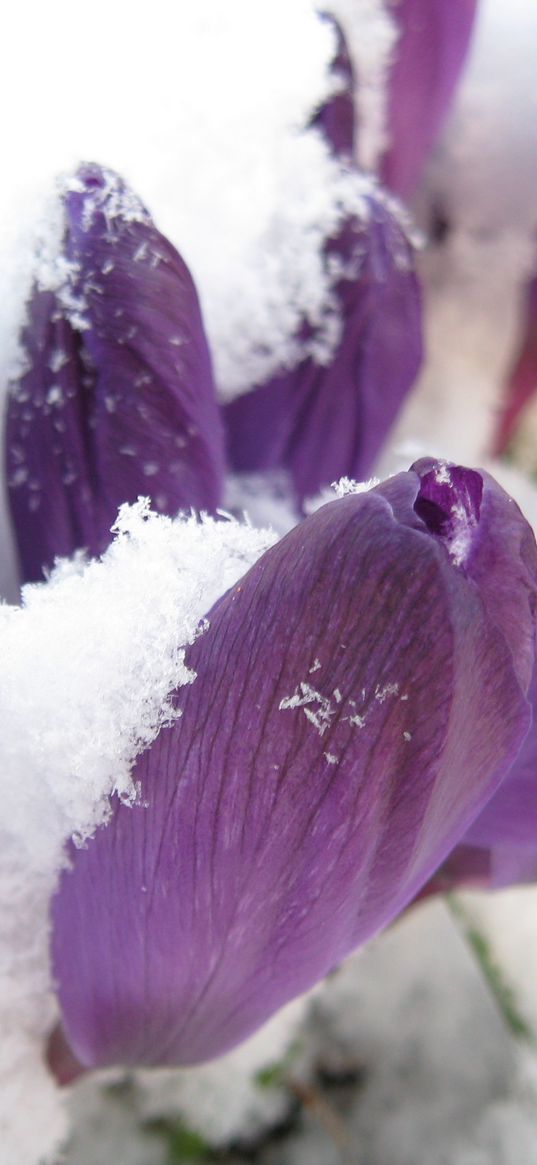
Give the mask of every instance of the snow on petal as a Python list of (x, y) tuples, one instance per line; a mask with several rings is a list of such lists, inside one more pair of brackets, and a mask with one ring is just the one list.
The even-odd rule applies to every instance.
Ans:
[(24, 580), (40, 580), (57, 555), (68, 555), (84, 547), (94, 554), (105, 550), (119, 505), (149, 493), (157, 510), (167, 513), (190, 507), (212, 510), (219, 504), (223, 475), (223, 444), (208, 349), (195, 288), (182, 258), (154, 226), (144, 206), (116, 174), (95, 165), (85, 165), (60, 185), (65, 233), (54, 261), (39, 265), (22, 339), (27, 369), (12, 384), (8, 402), (6, 443), (8, 490)]
[(422, 353), (420, 292), (413, 266), (413, 253), (397, 208), (374, 184), (356, 175), (362, 186), (364, 201), (325, 248), (325, 262), (337, 277), (334, 289), (334, 310), (340, 329), (336, 350), (327, 358), (322, 350), (263, 383), (251, 386), (253, 390), (229, 403), (223, 411), (232, 468), (243, 473), (280, 468), (287, 469), (300, 502), (342, 476), (367, 478), (393, 421), (418, 372)]
[[(139, 759), (133, 775), (143, 793), (133, 808), (116, 802), (112, 819), (82, 851), (74, 851), (54, 904), (54, 963), (65, 1032), (77, 1057), (86, 1065), (191, 1063), (214, 1057), (243, 1039), (289, 999), (302, 992), (404, 907), (448, 854), (504, 778), (527, 730), (530, 714), (518, 673), (525, 662), (525, 639), (518, 631), (514, 604), (506, 621), (502, 617), (503, 590), (485, 594), (416, 509), (422, 478), (412, 470), (366, 492), (352, 493), (321, 508), (267, 552), (210, 613), (208, 631), (188, 650), (185, 662), (197, 672), (196, 683), (176, 693), (180, 716)], [(521, 625), (533, 620), (537, 551), (504, 564)], [(488, 522), (481, 534), (493, 553), (504, 532)], [(477, 513), (474, 538), (479, 541), (481, 518)], [(510, 498), (497, 501), (511, 515)]]
[(204, 628), (202, 617), (215, 600), (271, 542), (271, 535), (227, 521), (172, 520), (151, 513), (145, 502), (121, 511), (116, 540), (101, 561), (85, 565), (81, 560), (61, 563), (47, 583), (25, 587), (22, 608), (0, 606), (2, 661), (0, 676), (0, 779), (2, 806), (0, 837), (0, 1121), (2, 1131), (1, 1160), (22, 1165), (35, 1165), (63, 1135), (62, 1107), (44, 1067), (44, 1045), (56, 1015), (49, 964), (49, 902), (65, 859), (64, 844), (74, 835), (79, 845), (109, 814), (111, 792), (131, 802), (137, 795), (136, 778), (130, 775), (133, 759), (177, 713), (171, 694), (196, 677), (185, 661), (185, 648)]

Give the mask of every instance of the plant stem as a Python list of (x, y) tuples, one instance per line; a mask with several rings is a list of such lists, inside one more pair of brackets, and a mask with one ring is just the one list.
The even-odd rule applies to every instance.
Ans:
[(492, 995), (498, 1010), (511, 1033), (518, 1039), (536, 1046), (535, 1035), (519, 1010), (513, 990), (506, 981), (487, 939), (478, 928), (458, 896), (452, 892), (445, 895), (446, 904), (462, 936), (471, 950)]

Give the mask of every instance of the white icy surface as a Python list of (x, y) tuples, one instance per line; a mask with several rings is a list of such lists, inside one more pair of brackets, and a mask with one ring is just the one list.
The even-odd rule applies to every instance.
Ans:
[(62, 864), (64, 843), (73, 835), (86, 839), (106, 817), (112, 792), (130, 801), (137, 794), (130, 777), (131, 762), (173, 716), (168, 697), (177, 686), (196, 680), (184, 663), (184, 649), (206, 626), (201, 622), (214, 602), (272, 542), (275, 536), (229, 520), (171, 519), (151, 514), (143, 499), (134, 507), (121, 507), (117, 538), (100, 562), (60, 562), (48, 583), (25, 587), (22, 608), (0, 606), (2, 649), (0, 676), (0, 796), (2, 804), (0, 850), (0, 1165), (31, 1165), (54, 1146), (62, 1130), (61, 1105), (41, 1064), (46, 1035), (55, 1017), (48, 963), (48, 904)]

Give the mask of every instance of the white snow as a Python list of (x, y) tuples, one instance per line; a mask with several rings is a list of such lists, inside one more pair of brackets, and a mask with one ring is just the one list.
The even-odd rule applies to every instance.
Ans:
[[(312, 687), (309, 683), (302, 681), (297, 686), (294, 693), (290, 696), (282, 698), (279, 704), (279, 710), (284, 710), (300, 708), (309, 722), (313, 724), (321, 737), (330, 725), (330, 721), (334, 714), (330, 699)], [(311, 708), (312, 704), (317, 706)]]
[(180, 517), (174, 520), (152, 514), (142, 499), (135, 507), (121, 507), (115, 541), (100, 562), (59, 562), (48, 583), (25, 587), (22, 607), (0, 606), (1, 661), (0, 682), (0, 796), (2, 804), (0, 835), (0, 1149), (0, 1165), (35, 1165), (36, 1159), (54, 1149), (64, 1130), (61, 1103), (41, 1063), (46, 1035), (55, 1017), (48, 963), (48, 904), (62, 864), (64, 843), (73, 835), (84, 841), (106, 817), (112, 792), (131, 802), (137, 794), (129, 773), (135, 757), (174, 715), (168, 698), (176, 687), (196, 680), (184, 661), (184, 649), (205, 627), (203, 619), (214, 602), (272, 542), (273, 535), (232, 521)]
[[(335, 46), (334, 28), (316, 14), (313, 0), (266, 0), (253, 5), (244, 0), (223, 6), (208, 1), (171, 8), (162, 0), (156, 0), (148, 21), (140, 4), (127, 6), (96, 0), (84, 21), (83, 49), (66, 0), (58, 0), (45, 11), (35, 11), (30, 38), (23, 14), (12, 8), (3, 31), (3, 46), (18, 68), (0, 70), (0, 95), (4, 108), (17, 106), (17, 118), (4, 118), (0, 135), (5, 180), (0, 193), (0, 265), (3, 308), (0, 317), (0, 381), (12, 363), (16, 334), (29, 284), (36, 237), (58, 226), (58, 210), (42, 202), (56, 174), (72, 170), (80, 160), (97, 161), (122, 174), (190, 265), (200, 293), (219, 387), (224, 397), (233, 396), (309, 351), (326, 361), (339, 338), (339, 322), (331, 291), (336, 272), (323, 260), (323, 245), (350, 209), (364, 212), (368, 181), (351, 177), (332, 156), (318, 132), (305, 132), (314, 111), (339, 82), (329, 72)], [(314, 332), (310, 340), (300, 343), (294, 335), (302, 320), (309, 320)]]

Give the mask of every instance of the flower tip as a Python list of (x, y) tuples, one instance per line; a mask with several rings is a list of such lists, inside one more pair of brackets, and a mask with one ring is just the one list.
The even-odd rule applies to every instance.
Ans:
[(113, 220), (118, 219), (120, 223), (128, 225), (134, 222), (141, 222), (153, 231), (154, 227), (148, 210), (118, 172), (95, 162), (80, 162), (73, 174), (64, 178), (62, 185), (62, 198), (67, 220), (67, 231), (87, 233), (95, 224), (100, 235), (104, 225), (104, 234), (109, 245), (111, 240), (110, 225)]
[[(488, 473), (426, 458), (418, 461), (411, 468), (418, 476), (420, 485), (412, 508), (427, 529), (446, 549), (452, 564), (461, 570), (477, 587), (490, 617), (504, 636), (509, 648), (522, 690), (526, 693), (532, 674), (535, 654), (534, 621), (537, 598), (537, 548), (532, 530), (515, 502)], [(526, 592), (526, 603), (512, 602), (515, 588)]]
[(81, 162), (75, 173), (75, 178), (88, 190), (102, 189), (106, 186), (105, 172), (105, 168), (98, 163), (92, 162)]
[(20, 340), (26, 359), (22, 376), (10, 386), (6, 428), (6, 457), (10, 504), (18, 543), (22, 581), (38, 581), (57, 556), (69, 556), (82, 547), (95, 556), (106, 548), (119, 506), (149, 492), (158, 511), (171, 514), (186, 508), (214, 510), (221, 499), (224, 468), (223, 434), (214, 387), (211, 360), (195, 285), (188, 268), (175, 248), (158, 230), (139, 198), (117, 173), (93, 162), (85, 162), (59, 185), (65, 228), (56, 260), (57, 287), (42, 287), (36, 278)]
[(352, 157), (354, 147), (355, 129), (354, 96), (354, 72), (350, 54), (341, 24), (331, 13), (323, 12), (319, 17), (332, 28), (334, 39), (334, 53), (330, 70), (333, 83), (332, 91), (312, 119), (311, 124), (319, 129), (336, 156)]
[(414, 510), (433, 534), (445, 538), (451, 549), (457, 542), (459, 554), (461, 551), (461, 541), (465, 540), (469, 549), (472, 529), (479, 523), (483, 490), (483, 478), (478, 471), (440, 461), (430, 468), (430, 462), (425, 459), (414, 464), (412, 468), (420, 478), (420, 486), (414, 505)]

